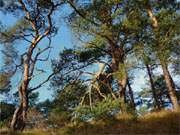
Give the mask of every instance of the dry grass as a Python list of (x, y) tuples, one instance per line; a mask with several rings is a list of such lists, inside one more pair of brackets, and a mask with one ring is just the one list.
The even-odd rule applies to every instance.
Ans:
[(42, 129), (38, 129), (26, 130), (22, 133), (16, 133), (9, 131), (6, 129), (1, 129), (0, 135), (30, 135), (180, 135), (180, 112), (164, 111), (160, 111), (162, 112), (155, 112), (147, 114), (140, 118), (136, 119), (131, 115), (123, 114), (125, 115), (120, 115), (116, 116), (116, 118), (109, 120), (102, 120), (94, 121), (90, 123), (81, 123), (77, 126), (74, 126), (71, 124), (59, 129), (55, 129), (47, 131), (43, 131)]
[(52, 135), (50, 134), (54, 135), (55, 134), (51, 131), (44, 131), (41, 129), (36, 129), (26, 130), (22, 132), (16, 132), (6, 129), (1, 129), (0, 131), (0, 135)]
[(116, 117), (116, 119), (110, 122), (107, 122), (105, 125), (103, 120), (101, 124), (97, 122), (98, 124), (85, 125), (81, 127), (75, 129), (73, 135), (120, 135), (118, 134), (127, 135), (147, 134), (152, 135), (180, 135), (180, 112), (162, 111), (160, 112), (156, 112), (150, 113), (142, 117), (141, 117), (136, 120), (132, 115), (127, 115), (127, 114), (119, 116)]

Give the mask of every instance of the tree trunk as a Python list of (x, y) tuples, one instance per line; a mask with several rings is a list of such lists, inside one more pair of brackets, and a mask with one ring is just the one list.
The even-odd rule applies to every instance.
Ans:
[(22, 130), (23, 130), (25, 126), (27, 116), (28, 104), (28, 94), (27, 90), (28, 86), (28, 79), (24, 81), (23, 90), (22, 88), (23, 98), (22, 96), (23, 100), (23, 101), (22, 105), (23, 107), (22, 114), (22, 122), (23, 123), (22, 127), (23, 125)]
[(147, 64), (146, 65), (145, 64), (147, 71), (150, 83), (151, 87), (151, 90), (154, 98), (155, 104), (155, 109), (156, 107), (159, 111), (161, 108), (161, 106), (156, 93), (156, 88), (155, 88), (153, 79), (152, 74), (151, 66)]
[[(124, 53), (123, 48), (119, 48), (113, 47), (113, 44), (112, 47), (113, 48), (111, 52), (112, 52), (112, 63), (111, 67), (113, 71), (113, 73), (120, 72), (121, 72), (122, 76), (121, 75), (118, 79), (119, 91), (119, 95), (121, 102), (120, 107), (121, 105), (121, 110), (122, 112), (126, 112), (126, 92), (125, 94), (126, 90), (127, 82), (128, 79), (126, 70), (124, 64)], [(123, 46), (122, 44), (121, 46)]]
[(125, 93), (127, 84), (127, 78), (124, 78), (119, 81), (120, 89), (120, 98), (123, 99), (124, 104), (126, 101), (126, 97)]
[(27, 91), (30, 79), (29, 81), (29, 64), (33, 49), (34, 48), (30, 48), (30, 50), (28, 54), (26, 59), (24, 59), (24, 73), (23, 77), (24, 75), (23, 81), (20, 86), (18, 90), (19, 92), (20, 103), (19, 107), (15, 110), (12, 121), (11, 122), (11, 129), (14, 130), (19, 130), (23, 131), (24, 127), (25, 128), (27, 112), (28, 108), (28, 91)]
[(28, 106), (28, 95), (23, 88), (22, 84), (19, 89), (19, 91), (20, 103), (18, 107), (15, 111), (11, 122), (11, 126), (10, 124), (12, 130), (18, 130), (23, 131), (24, 127), (25, 129), (26, 117)]
[[(179, 106), (177, 97), (176, 95), (174, 83), (170, 74), (168, 70), (167, 64), (163, 62), (160, 60), (161, 62), (161, 64), (165, 80), (168, 91), (173, 107), (174, 110), (176, 110), (174, 111), (179, 110)], [(150, 6), (148, 5), (147, 9), (147, 13), (149, 17), (150, 17), (152, 21), (152, 25), (154, 29), (158, 28), (158, 23), (157, 19), (153, 14), (153, 12)]]
[(127, 84), (129, 91), (130, 98), (131, 102), (131, 105), (134, 111), (136, 108), (136, 107), (134, 99), (134, 95), (130, 84), (129, 80), (127, 80)]
[(19, 126), (18, 127), (18, 122), (21, 118), (21, 115), (20, 115), (22, 111), (22, 103), (20, 103), (20, 105), (18, 107), (15, 111), (12, 119), (11, 124), (10, 126), (12, 130), (17, 130)]
[(127, 76), (126, 74), (123, 78), (118, 81), (118, 83), (120, 87), (120, 96), (119, 94), (121, 101), (121, 108), (122, 112), (126, 112), (127, 111), (126, 108), (126, 92), (127, 80)]
[(179, 105), (175, 89), (175, 86), (172, 78), (168, 70), (168, 68), (166, 64), (165, 63), (161, 63), (162, 68), (166, 84), (167, 89), (173, 106), (173, 109), (176, 111), (180, 110), (179, 109)]

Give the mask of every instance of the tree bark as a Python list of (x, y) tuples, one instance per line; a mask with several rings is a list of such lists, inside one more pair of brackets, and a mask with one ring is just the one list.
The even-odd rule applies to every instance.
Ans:
[(19, 130), (23, 131), (24, 127), (25, 129), (26, 121), (28, 106), (28, 87), (30, 79), (29, 77), (29, 73), (30, 61), (34, 48), (35, 43), (33, 43), (29, 48), (28, 52), (27, 53), (26, 58), (23, 59), (24, 67), (23, 82), (21, 83), (18, 91), (19, 91), (20, 104), (16, 111), (14, 113), (13, 118), (11, 122), (11, 129), (14, 130)]
[(152, 74), (151, 66), (147, 64), (145, 64), (147, 71), (150, 83), (151, 87), (151, 90), (154, 98), (155, 104), (155, 109), (156, 107), (159, 111), (161, 109), (161, 105), (158, 99), (158, 97), (156, 93), (156, 90), (153, 79)]
[(176, 94), (175, 87), (173, 80), (168, 70), (168, 68), (166, 64), (165, 63), (161, 63), (162, 68), (164, 76), (164, 77), (166, 84), (167, 89), (169, 94), (169, 96), (171, 100), (173, 107), (174, 110), (177, 111), (179, 110), (179, 106), (178, 99)]
[[(58, 4), (56, 4), (52, 2), (48, 12), (46, 13), (47, 18), (45, 21), (43, 20), (42, 22), (47, 22), (47, 27), (45, 28), (42, 26), (38, 26), (36, 25), (39, 20), (36, 18), (39, 18), (41, 15), (40, 10), (38, 10), (39, 14), (36, 15), (38, 16), (31, 16), (31, 11), (28, 10), (28, 5), (25, 4), (27, 3), (22, 1), (24, 0), (18, 0), (20, 7), (21, 5), (22, 10), (25, 14), (26, 20), (28, 21), (32, 28), (32, 35), (33, 35), (31, 43), (29, 46), (28, 50), (24, 53), (26, 55), (22, 58), (23, 60), (23, 64), (24, 68), (23, 75), (23, 81), (18, 91), (19, 91), (19, 95), (20, 101), (19, 107), (15, 110), (12, 121), (11, 122), (11, 127), (14, 131), (16, 129), (21, 131), (24, 129), (26, 122), (27, 113), (28, 107), (28, 93), (32, 91), (28, 91), (29, 83), (31, 80), (33, 76), (34, 71), (34, 67), (37, 61), (38, 56), (44, 51), (37, 52), (36, 54), (34, 60), (32, 56), (34, 50), (39, 42), (50, 34), (53, 26), (52, 22), (51, 17), (56, 8), (62, 4), (63, 4), (63, 2)], [(35, 90), (43, 85), (41, 84), (34, 88)], [(49, 40), (49, 46), (51, 42), (50, 41), (52, 40)], [(46, 50), (47, 48), (43, 49)], [(41, 29), (43, 28), (44, 30)]]
[[(173, 107), (173, 108), (175, 111), (179, 110), (179, 106), (178, 101), (175, 90), (175, 86), (172, 78), (168, 70), (167, 64), (161, 60), (159, 57), (161, 64), (165, 80), (168, 91)], [(153, 13), (152, 9), (150, 5), (148, 5), (147, 8), (147, 13), (150, 18), (152, 21), (152, 25), (153, 29), (155, 29), (159, 27), (157, 18), (153, 15)]]
[(125, 67), (121, 67), (124, 69), (120, 69), (120, 64), (123, 65), (124, 65), (124, 53), (121, 47), (121, 49), (119, 48), (113, 48), (112, 51), (112, 67), (113, 73), (119, 72), (123, 72), (121, 78), (118, 78), (119, 91), (119, 95), (121, 102), (121, 108), (122, 112), (126, 112), (126, 106), (125, 108), (126, 99), (126, 95), (125, 91), (126, 93), (127, 79), (128, 81), (127, 72), (125, 71)]
[(122, 102), (126, 103), (126, 95), (125, 95), (127, 83), (127, 77), (122, 78), (124, 79), (119, 80), (119, 83), (118, 81), (120, 88), (120, 98), (124, 101)]
[(119, 79), (118, 83), (120, 87), (119, 86), (120, 90), (120, 94), (119, 95), (121, 102), (120, 106), (121, 106), (122, 113), (127, 111), (126, 108), (127, 110), (126, 105), (126, 90), (127, 82), (128, 78), (126, 72), (122, 79)]
[(17, 130), (19, 126), (18, 127), (18, 122), (21, 118), (22, 120), (20, 113), (21, 115), (22, 109), (22, 100), (20, 104), (18, 107), (15, 111), (13, 115), (13, 116), (10, 127), (11, 127), (12, 130)]
[(136, 105), (135, 104), (133, 91), (131, 87), (131, 85), (129, 81), (130, 80), (127, 80), (127, 84), (129, 91), (130, 98), (131, 102), (131, 107), (132, 105), (133, 110), (136, 110)]
[(18, 107), (15, 111), (12, 119), (11, 124), (10, 126), (12, 130), (18, 130), (23, 131), (25, 127), (26, 123), (26, 119), (28, 106), (28, 94), (23, 88), (23, 84), (21, 84), (21, 85), (18, 91), (19, 91), (20, 103)]

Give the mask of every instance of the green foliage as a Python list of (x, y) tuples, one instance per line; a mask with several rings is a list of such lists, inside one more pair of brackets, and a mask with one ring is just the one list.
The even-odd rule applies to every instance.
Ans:
[(74, 108), (79, 104), (81, 99), (79, 98), (83, 96), (86, 91), (87, 87), (80, 82), (77, 82), (73, 84), (68, 84), (64, 89), (60, 90), (55, 100), (54, 101), (54, 107), (58, 107), (59, 108), (63, 111), (69, 111), (71, 112), (73, 108)]
[(142, 106), (137, 110), (139, 111), (137, 111), (140, 116), (145, 115), (148, 111), (148, 107), (146, 106)]
[(53, 108), (53, 104), (52, 101), (51, 101), (48, 99), (42, 102), (38, 102), (40, 103), (36, 104), (35, 108), (36, 107), (40, 112), (42, 108), (45, 108), (47, 110), (44, 110), (46, 114), (46, 111), (51, 110)]
[[(168, 91), (167, 90), (165, 81), (163, 76), (161, 75), (159, 76), (153, 76), (154, 78), (154, 84), (156, 95), (160, 103), (160, 106), (163, 107), (167, 107), (170, 102), (169, 100), (170, 100), (168, 95)], [(145, 88), (140, 92), (137, 94), (140, 96), (143, 103), (142, 104), (142, 108), (144, 104), (146, 105), (146, 107), (145, 105), (146, 109), (153, 109), (155, 104), (153, 95), (152, 94), (152, 90), (149, 88)], [(178, 92), (177, 93), (178, 95)]]
[(11, 104), (6, 103), (1, 101), (0, 104), (0, 128), (4, 126), (7, 126), (9, 124), (9, 120), (10, 120), (15, 110), (15, 106)]
[(0, 121), (0, 128), (3, 128), (5, 125), (3, 121)]
[(46, 128), (45, 120), (44, 117), (41, 112), (40, 112), (35, 108), (32, 107), (28, 109), (27, 116), (27, 127), (31, 129), (34, 128), (38, 128), (36, 129), (41, 128)]
[(180, 117), (180, 113), (179, 112), (163, 111), (159, 111), (161, 112), (157, 112), (146, 114), (148, 115), (140, 116), (138, 119), (138, 121), (135, 120), (135, 121), (131, 119), (131, 116), (127, 115), (125, 115), (117, 119), (118, 120), (100, 122), (101, 123), (96, 122), (82, 125), (83, 126), (76, 127), (78, 126), (74, 127), (74, 130), (72, 134), (79, 135), (84, 135), (84, 134), (88, 135), (92, 135), (96, 134), (99, 135), (103, 135), (107, 134), (110, 135), (115, 134), (113, 135), (120, 134), (145, 134), (173, 134), (171, 135), (179, 134), (179, 119), (176, 119)]
[(56, 126), (60, 127), (65, 125), (70, 122), (71, 118), (71, 114), (68, 112), (63, 111), (59, 108), (56, 108), (54, 109), (49, 113), (48, 118), (48, 123), (54, 126)]
[[(47, 109), (45, 113), (48, 118), (49, 126), (59, 127), (68, 125), (70, 121), (87, 121), (112, 118), (118, 113), (123, 117), (129, 118), (125, 120), (126, 126), (121, 129), (122, 121), (114, 129), (126, 130), (130, 129), (135, 133), (138, 124), (140, 131), (144, 128), (153, 132), (155, 130), (148, 127), (156, 123), (162, 125), (163, 122), (154, 120), (148, 124), (148, 121), (132, 124), (128, 121), (137, 119), (137, 112), (129, 105), (130, 97), (128, 91), (125, 92), (126, 104), (121, 98), (114, 99), (110, 96), (105, 96), (111, 93), (116, 94), (116, 90), (121, 88), (115, 83), (126, 77), (130, 79), (130, 74), (135, 71), (132, 62), (132, 70), (129, 70), (127, 60), (136, 58), (139, 64), (152, 65), (158, 63), (165, 63), (168, 68), (168, 63), (172, 63), (176, 72), (180, 64), (179, 59), (180, 54), (179, 43), (179, 27), (180, 21), (179, 12), (174, 5), (174, 1), (165, 0), (161, 1), (137, 0), (95, 0), (86, 2), (81, 0), (71, 1), (77, 9), (75, 13), (74, 9), (69, 17), (69, 22), (74, 32), (83, 43), (84, 46), (76, 49), (64, 49), (60, 55), (59, 60), (52, 61), (53, 70), (56, 74), (53, 79), (52, 87), (57, 90), (55, 98), (52, 102), (47, 101), (39, 105), (39, 109)], [(27, 36), (28, 41), (30, 36), (34, 37), (33, 32), (35, 32), (37, 37), (46, 30), (48, 21), (46, 20), (48, 11), (52, 5), (53, 0), (36, 0), (30, 4), (26, 3), (30, 14), (31, 21), (35, 21), (39, 33), (30, 28), (29, 20), (22, 18), (11, 27), (7, 28), (0, 27), (0, 41), (4, 43), (14, 43), (15, 40), (23, 38), (21, 34), (24, 32)], [(103, 72), (98, 76), (94, 77), (94, 87), (88, 91), (89, 82), (84, 85), (86, 78), (82, 75), (84, 70), (87, 74), (95, 69), (85, 70), (84, 68), (97, 62), (106, 62), (104, 70), (108, 67), (110, 72)], [(157, 97), (161, 102), (161, 107), (166, 107), (166, 102), (169, 98), (164, 80), (161, 76), (157, 78), (153, 76)], [(143, 115), (152, 108), (154, 103), (151, 89), (146, 88), (138, 94), (146, 106), (140, 106), (138, 113)], [(0, 73), (0, 93), (9, 90), (10, 86), (10, 77), (6, 74)], [(3, 119), (0, 125), (3, 125), (4, 120), (8, 119), (13, 113), (12, 108), (8, 108), (9, 104), (0, 108), (4, 108), (11, 111), (6, 112), (2, 109), (1, 114)], [(157, 18), (158, 24), (157, 28), (152, 28), (152, 18), (148, 17), (147, 8), (152, 9), (153, 15)], [(38, 93), (29, 93), (29, 99), (30, 107), (35, 106), (38, 99)], [(58, 134), (68, 134), (75, 130), (68, 128), (63, 128)], [(13, 45), (11, 49), (5, 48), (5, 49), (11, 57), (17, 56), (13, 53)], [(10, 65), (14, 64), (14, 59), (8, 58), (5, 61), (5, 65)], [(35, 119), (37, 114), (35, 112), (30, 115)], [(96, 84), (99, 89), (99, 94), (95, 89)], [(35, 50), (32, 56), (34, 59), (36, 51), (42, 49)], [(33, 58), (29, 65), (30, 69), (33, 63)], [(4, 6), (4, 1), (0, 2), (0, 6)], [(102, 81), (109, 85), (105, 87)], [(95, 128), (96, 131), (101, 128)], [(179, 95), (179, 91), (175, 94)], [(81, 13), (79, 15), (77, 11)], [(110, 80), (106, 77), (108, 76)]]
[(98, 49), (91, 49), (87, 50), (82, 50), (79, 54), (79, 62), (86, 62), (91, 61), (99, 59), (98, 58), (103, 56), (103, 52), (102, 54)]
[(18, 39), (22, 39), (23, 38), (22, 33), (23, 32), (29, 28), (30, 26), (30, 24), (26, 21), (28, 20), (22, 19), (21, 19), (17, 21), (16, 24), (15, 23), (12, 27), (5, 29), (3, 29), (0, 33), (1, 37), (0, 38), (0, 42), (5, 43), (12, 43), (16, 40)]
[(114, 100), (114, 99), (111, 98), (113, 97), (108, 96), (107, 99), (105, 99), (101, 101), (95, 103), (91, 106), (85, 105), (81, 105), (76, 108), (74, 112), (75, 113), (74, 116), (75, 121), (76, 119), (83, 120), (87, 120), (91, 118), (99, 119), (103, 119), (113, 116), (115, 112), (116, 113), (119, 109), (120, 105), (119, 103), (119, 99)]
[[(29, 106), (31, 107), (35, 107), (37, 105), (39, 98), (39, 92), (32, 92), (28, 94), (29, 102)], [(18, 92), (17, 92), (13, 94), (14, 98), (18, 99), (19, 97)]]
[(127, 69), (125, 64), (119, 64), (119, 71), (113, 73), (113, 77), (117, 79), (123, 79), (126, 75), (126, 71), (127, 73), (126, 69)]
[(154, 50), (152, 51), (156, 52), (157, 57), (159, 58), (162, 63), (171, 63), (175, 57), (174, 52), (176, 52), (176, 48), (178, 44), (177, 40), (179, 40), (179, 37), (177, 36), (179, 32), (179, 25), (178, 25), (180, 20), (179, 18), (179, 14), (177, 14), (175, 10), (171, 9), (164, 9), (162, 8), (158, 13), (156, 17), (157, 17), (159, 26), (157, 27), (159, 28), (152, 32), (155, 36), (155, 37), (152, 44), (155, 44), (151, 46)]
[(5, 73), (0, 73), (0, 93), (7, 92), (11, 91), (10, 90), (10, 79), (9, 74)]
[(45, 0), (47, 1), (41, 0), (37, 0), (37, 2), (38, 6), (45, 9), (49, 9), (50, 8), (52, 3), (51, 0)]
[(38, 100), (39, 94), (39, 92), (32, 92), (34, 93), (30, 93), (29, 96), (29, 106), (32, 107), (36, 105), (39, 99)]

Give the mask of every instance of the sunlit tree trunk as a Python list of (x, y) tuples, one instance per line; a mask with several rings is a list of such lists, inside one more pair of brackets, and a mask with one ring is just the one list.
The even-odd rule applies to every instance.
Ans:
[[(62, 4), (62, 3), (55, 4), (52, 2), (47, 1), (47, 4), (49, 4), (48, 12), (46, 14), (46, 18), (40, 22), (41, 20), (38, 19), (41, 15), (45, 13), (43, 9), (41, 14), (40, 11), (41, 7), (37, 7), (38, 11), (37, 16), (32, 16), (32, 12), (28, 10), (29, 6), (28, 3), (27, 3), (22, 0), (18, 0), (20, 7), (21, 5), (22, 10), (25, 14), (26, 19), (29, 23), (31, 27), (32, 40), (27, 42), (30, 42), (28, 49), (25, 52), (23, 58), (22, 56), (23, 70), (23, 79), (18, 90), (19, 94), (20, 102), (19, 107), (15, 110), (11, 123), (11, 128), (14, 130), (23, 130), (26, 124), (26, 120), (28, 108), (28, 94), (34, 90), (40, 88), (44, 83), (48, 81), (53, 74), (50, 75), (46, 80), (35, 87), (30, 89), (29, 84), (32, 79), (34, 75), (34, 68), (36, 63), (39, 59), (38, 60), (39, 55), (43, 53), (45, 51), (50, 48), (51, 39), (49, 37), (49, 46), (41, 50), (40, 48), (38, 52), (34, 52), (34, 50), (37, 46), (39, 42), (53, 32), (52, 29), (53, 26), (52, 21), (52, 15), (56, 8)], [(40, 23), (45, 23), (46, 27), (42, 26), (36, 25)], [(45, 60), (40, 59), (43, 61), (47, 61)], [(39, 6), (41, 5), (36, 5)]]
[[(176, 110), (174, 111), (179, 110), (179, 106), (178, 101), (175, 90), (175, 86), (171, 76), (168, 70), (168, 65), (162, 60), (160, 59), (162, 58), (159, 58), (163, 72), (164, 78), (165, 78), (166, 86), (168, 90), (168, 93), (170, 97), (173, 107), (173, 109)], [(153, 29), (156, 29), (160, 26), (158, 26), (158, 22), (157, 18), (153, 15), (153, 13), (152, 9), (150, 5), (148, 5), (147, 8), (147, 13), (150, 18), (152, 21), (152, 25)]]
[(114, 74), (115, 72), (115, 74), (119, 72), (120, 72), (121, 76), (118, 76), (119, 93), (119, 95), (121, 102), (121, 108), (122, 112), (125, 112), (126, 110), (125, 106), (126, 104), (126, 89), (128, 77), (127, 74), (124, 64), (124, 53), (121, 47), (121, 49), (119, 48), (113, 48), (112, 55), (112, 69)]
[(24, 70), (23, 79), (22, 83), (21, 83), (18, 91), (19, 91), (20, 104), (18, 108), (16, 110), (13, 116), (13, 118), (11, 124), (11, 128), (14, 130), (23, 130), (26, 124), (25, 125), (26, 121), (28, 106), (28, 87), (30, 79), (29, 77), (30, 61), (34, 48), (36, 43), (33, 43), (30, 47), (27, 53), (26, 58), (24, 58)]
[(22, 114), (23, 106), (23, 100), (22, 96), (23, 98), (22, 93), (22, 88), (21, 85), (18, 91), (19, 93), (20, 102), (19, 100), (20, 103), (18, 107), (16, 109), (13, 116), (11, 123), (11, 129), (14, 130), (15, 130), (19, 127), (18, 122), (21, 121), (22, 117), (20, 114)]
[(122, 99), (123, 103), (126, 103), (126, 92), (127, 80), (127, 76), (124, 76), (123, 78), (118, 81), (120, 88), (120, 98)]
[(120, 101), (121, 110), (122, 112), (126, 112), (127, 111), (126, 104), (126, 90), (127, 82), (128, 78), (126, 74), (121, 80), (120, 78), (118, 82), (120, 91), (119, 95), (121, 102)]

